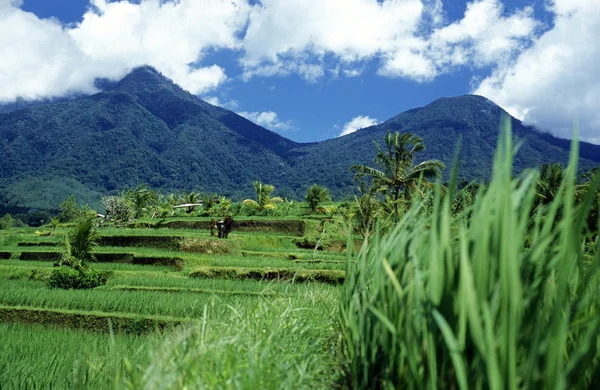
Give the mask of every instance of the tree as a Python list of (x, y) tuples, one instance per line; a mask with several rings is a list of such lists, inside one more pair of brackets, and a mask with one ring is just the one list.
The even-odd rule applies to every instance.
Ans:
[(256, 196), (257, 200), (247, 199), (243, 201), (244, 204), (255, 209), (259, 212), (261, 212), (264, 210), (272, 210), (277, 208), (277, 203), (283, 202), (283, 199), (280, 197), (271, 197), (271, 193), (276, 189), (273, 185), (264, 184), (258, 180), (252, 183), (256, 192)]
[(90, 261), (95, 261), (95, 256), (92, 252), (92, 250), (97, 244), (98, 235), (95, 228), (93, 219), (91, 218), (81, 220), (69, 234), (67, 242), (67, 255), (76, 260), (76, 264), (85, 268)]
[(355, 165), (350, 168), (356, 172), (355, 179), (359, 180), (367, 177), (371, 178), (374, 191), (390, 196), (393, 202), (394, 213), (396, 220), (400, 219), (398, 203), (402, 194), (407, 205), (419, 182), (425, 182), (424, 178), (432, 176), (440, 176), (445, 166), (440, 160), (426, 160), (414, 166), (416, 154), (425, 150), (425, 146), (421, 138), (410, 133), (402, 133), (389, 131), (385, 137), (385, 149), (381, 149), (379, 145), (375, 143), (378, 152), (373, 161), (380, 169), (370, 167), (362, 165)]
[(202, 201), (204, 210), (204, 214), (208, 216), (211, 212), (214, 206), (220, 202), (220, 198), (214, 193), (207, 193), (209, 192), (202, 194), (200, 197)]
[(9, 213), (5, 214), (3, 218), (0, 219), (0, 229), (9, 229), (16, 226), (16, 221)]
[(193, 191), (187, 192), (187, 191), (182, 194), (181, 199), (184, 204), (188, 204), (192, 206), (190, 206), (186, 207), (186, 212), (187, 214), (191, 214), (195, 209), (195, 204), (198, 204), (201, 198), (201, 194)]
[(135, 213), (135, 218), (138, 218), (142, 216), (144, 211), (148, 205), (157, 200), (157, 194), (154, 190), (150, 190), (146, 184), (141, 184), (136, 187), (130, 189), (125, 192), (124, 198), (129, 201), (133, 208)]
[(381, 204), (369, 193), (361, 195), (360, 197), (355, 197), (356, 207), (351, 215), (352, 222), (355, 232), (359, 233), (364, 239), (368, 236), (373, 233), (376, 221), (381, 211)]
[(115, 224), (123, 224), (128, 222), (133, 219), (134, 212), (132, 208), (129, 203), (125, 201), (122, 197), (116, 196), (110, 196), (101, 198), (101, 203), (102, 207), (106, 210), (106, 215), (104, 219), (106, 220), (115, 222)]
[(317, 212), (317, 209), (321, 203), (331, 200), (331, 197), (328, 189), (324, 187), (317, 184), (313, 184), (307, 191), (305, 198), (312, 213)]
[(59, 218), (60, 222), (71, 222), (76, 220), (80, 218), (88, 218), (92, 217), (96, 215), (96, 211), (90, 209), (89, 205), (82, 205), (78, 204), (76, 200), (75, 195), (71, 195), (59, 205), (59, 211), (60, 209)]
[(536, 187), (538, 205), (545, 205), (551, 203), (558, 194), (564, 175), (564, 170), (561, 164), (556, 163), (554, 164), (542, 164), (540, 167), (540, 175)]

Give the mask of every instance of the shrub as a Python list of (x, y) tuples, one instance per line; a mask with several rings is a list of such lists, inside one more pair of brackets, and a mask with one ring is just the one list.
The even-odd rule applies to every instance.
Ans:
[(6, 229), (6, 230), (16, 226), (16, 221), (11, 215), (7, 213), (4, 217), (0, 219), (0, 229)]
[(89, 289), (104, 285), (112, 274), (111, 272), (101, 271), (79, 267), (72, 268), (67, 266), (61, 266), (54, 269), (50, 276), (48, 283), (49, 287), (53, 288), (72, 289)]
[(116, 196), (110, 196), (101, 198), (101, 206), (106, 210), (105, 220), (112, 221), (116, 224), (125, 224), (133, 220), (135, 212), (131, 206), (124, 198)]

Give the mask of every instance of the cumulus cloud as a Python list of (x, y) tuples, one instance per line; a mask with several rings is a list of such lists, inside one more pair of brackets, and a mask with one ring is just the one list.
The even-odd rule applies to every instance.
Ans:
[(357, 116), (348, 122), (344, 125), (342, 131), (339, 136), (347, 135), (355, 132), (360, 129), (375, 125), (379, 123), (377, 119), (371, 118), (367, 116)]
[(581, 139), (600, 144), (600, 111), (598, 107), (600, 100), (600, 73), (592, 71), (600, 61), (600, 7), (597, 0), (555, 0), (548, 5), (548, 10), (554, 14), (553, 28), (542, 34), (531, 47), (523, 51), (514, 62), (500, 67), (489, 76), (481, 81), (473, 92), (485, 96), (499, 104), (512, 114), (527, 123), (546, 129), (563, 138), (571, 138), (574, 120), (579, 119)]
[(239, 39), (237, 35), (245, 26), (249, 6), (245, 1), (185, 0), (171, 1), (143, 0), (138, 3), (123, 1), (92, 0), (80, 24), (65, 26), (55, 19), (41, 19), (20, 9), (21, 1), (9, 0), (0, 0), (0, 86), (0, 101), (8, 101), (20, 97), (32, 99), (63, 95), (72, 92), (94, 93), (94, 80), (99, 77), (118, 79), (135, 67), (142, 65), (151, 65), (193, 93), (203, 93), (216, 87), (227, 79), (224, 69), (216, 64), (203, 64), (202, 60), (208, 51), (214, 49), (235, 49), (239, 47)]
[(346, 66), (378, 58), (381, 63), (378, 73), (391, 77), (404, 77), (420, 81), (431, 80), (456, 66), (469, 65), (477, 67), (483, 67), (511, 57), (531, 40), (537, 24), (532, 15), (532, 10), (529, 6), (507, 15), (500, 0), (480, 0), (469, 3), (462, 19), (445, 26), (441, 0), (310, 0), (295, 2), (284, 0), (264, 0), (250, 10), (248, 27), (244, 40), (245, 55), (241, 61), (246, 77), (281, 75), (296, 73), (312, 81), (325, 73), (326, 63), (325, 58), (329, 55)]
[(274, 131), (288, 131), (294, 128), (291, 121), (283, 121), (279, 119), (278, 114), (272, 111), (260, 112), (249, 112), (241, 111), (243, 112), (238, 112), (238, 114), (255, 123), (261, 126)]
[[(20, 97), (28, 100), (66, 95), (70, 93), (93, 93), (95, 78), (119, 79), (136, 66), (151, 65), (192, 93), (207, 96), (228, 80), (229, 69), (206, 59), (209, 53), (228, 50), (238, 58), (243, 78), (297, 75), (312, 83), (322, 78), (356, 77), (376, 67), (378, 74), (387, 77), (400, 77), (425, 82), (461, 67), (482, 69), (489, 74), (476, 81), (472, 91), (490, 98), (524, 121), (552, 131), (562, 137), (570, 137), (573, 119), (579, 119), (583, 138), (600, 144), (600, 113), (600, 73), (591, 71), (600, 61), (600, 7), (597, 0), (546, 0), (546, 7), (553, 20), (551, 26), (535, 21), (532, 7), (526, 6), (508, 12), (501, 0), (473, 0), (467, 2), (464, 13), (455, 20), (448, 20), (441, 0), (263, 0), (259, 2), (247, 0), (92, 0), (80, 23), (65, 25), (55, 19), (42, 19), (21, 9), (23, 0), (0, 0), (0, 102), (12, 101)], [(291, 124), (278, 118), (275, 112), (245, 112), (250, 119), (274, 130), (291, 129)]]
[(239, 102), (233, 99), (225, 98), (224, 100), (222, 97), (214, 96), (203, 96), (202, 99), (210, 104), (224, 108), (230, 110), (234, 110), (238, 108), (239, 104)]

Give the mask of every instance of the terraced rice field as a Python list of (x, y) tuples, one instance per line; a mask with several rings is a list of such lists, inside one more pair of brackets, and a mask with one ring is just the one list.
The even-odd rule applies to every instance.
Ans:
[[(325, 388), (335, 385), (339, 363), (337, 355), (336, 314), (346, 256), (342, 237), (328, 236), (315, 250), (314, 233), (304, 234), (314, 221), (286, 220), (272, 221), (263, 218), (244, 222), (245, 229), (234, 230), (226, 240), (211, 236), (202, 219), (173, 220), (159, 227), (147, 227), (151, 220), (132, 228), (100, 228), (100, 244), (95, 250), (99, 262), (92, 267), (113, 272), (106, 285), (92, 290), (72, 290), (50, 289), (46, 282), (56, 261), (64, 249), (61, 245), (69, 226), (37, 231), (25, 229), (1, 232), (0, 243), (0, 388), (140, 388), (181, 388), (186, 386), (216, 388)], [(183, 363), (188, 371), (183, 377), (170, 375), (174, 366)]]

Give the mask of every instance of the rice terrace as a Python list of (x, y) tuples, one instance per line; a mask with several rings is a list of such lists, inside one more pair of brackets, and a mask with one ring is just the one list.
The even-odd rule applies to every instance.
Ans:
[[(143, 185), (101, 200), (107, 214), (97, 215), (71, 198), (61, 204), (61, 214), (41, 228), (17, 227), (10, 214), (1, 219), (0, 312), (2, 339), (0, 382), (5, 388), (201, 388), (328, 388), (417, 387), (546, 388), (559, 383), (575, 388), (594, 388), (599, 383), (598, 240), (598, 176), (592, 175), (586, 183), (577, 184), (577, 144), (573, 144), (572, 162), (564, 171), (553, 165), (512, 178), (512, 136), (508, 128), (499, 144), (491, 183), (457, 189), (455, 176), (447, 186), (427, 184), (422, 174), (443, 169), (443, 164), (432, 160), (410, 167), (394, 178), (374, 168), (363, 166), (353, 167), (359, 180), (370, 174), (371, 188), (353, 202), (331, 202), (327, 189), (316, 184), (308, 189), (305, 202), (287, 201), (271, 195), (275, 187), (255, 181), (256, 198), (238, 203), (210, 194), (161, 195)], [(409, 145), (419, 145), (419, 138), (389, 133), (375, 161), (387, 170)]]
[(52, 0), (0, 0), (0, 389), (233, 389), (600, 390), (600, 83), (600, 19), (600, 0)]

